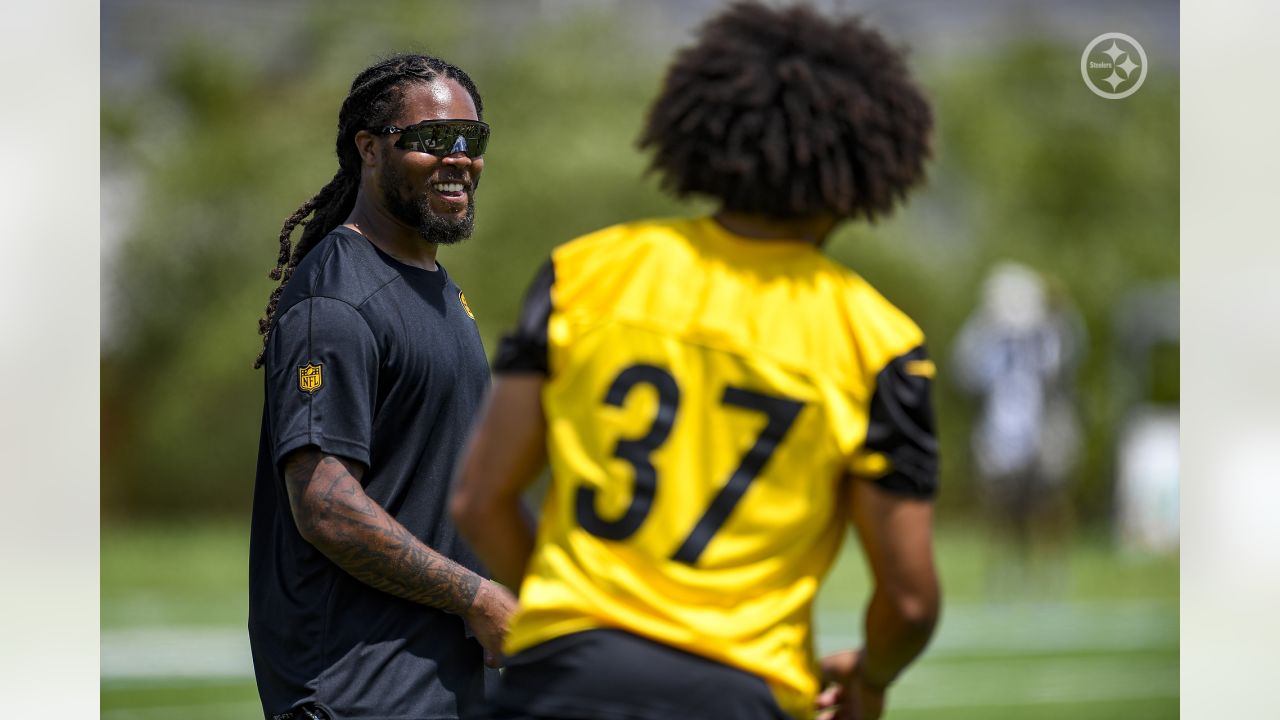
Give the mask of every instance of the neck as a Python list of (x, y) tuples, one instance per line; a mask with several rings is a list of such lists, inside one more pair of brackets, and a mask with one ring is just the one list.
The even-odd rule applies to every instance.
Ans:
[(416, 229), (401, 222), (390, 214), (386, 209), (371, 201), (362, 186), (359, 191), (353, 208), (344, 225), (358, 232), (386, 254), (407, 265), (433, 271), (437, 269), (436, 258), (438, 245), (424, 240)]
[(826, 214), (784, 219), (770, 216), (728, 210), (722, 208), (713, 215), (714, 220), (726, 229), (737, 235), (748, 238), (797, 240), (821, 246), (839, 222), (839, 218)]

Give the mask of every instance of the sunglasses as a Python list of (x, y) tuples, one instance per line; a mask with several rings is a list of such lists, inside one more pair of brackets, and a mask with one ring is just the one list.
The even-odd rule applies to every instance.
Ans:
[(428, 153), (440, 157), (460, 152), (471, 158), (482, 156), (485, 152), (490, 134), (490, 127), (482, 121), (474, 120), (439, 119), (420, 122), (405, 128), (400, 128), (392, 125), (369, 129), (377, 135), (402, 134), (394, 147), (406, 150)]

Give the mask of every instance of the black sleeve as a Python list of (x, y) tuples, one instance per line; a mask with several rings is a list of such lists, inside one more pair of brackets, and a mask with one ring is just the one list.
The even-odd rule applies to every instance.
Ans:
[(376, 394), (379, 362), (376, 340), (365, 319), (350, 304), (330, 298), (310, 298), (294, 305), (278, 318), (269, 341), (265, 366), (267, 375), (266, 392), (274, 461), (278, 467), (289, 452), (308, 445), (316, 446), (326, 453), (356, 461), (367, 467), (369, 463), (373, 408)]
[(887, 457), (889, 467), (887, 472), (871, 480), (886, 491), (897, 494), (930, 499), (936, 494), (938, 486), (938, 452), (931, 395), (934, 367), (922, 345), (891, 361), (877, 376), (875, 390), (871, 401), (868, 430), (864, 449)]
[(502, 338), (493, 364), (495, 372), (500, 374), (509, 373), (534, 372), (544, 375), (549, 375), (547, 327), (552, 308), (550, 293), (555, 281), (554, 265), (550, 259), (543, 264), (526, 292), (516, 328)]

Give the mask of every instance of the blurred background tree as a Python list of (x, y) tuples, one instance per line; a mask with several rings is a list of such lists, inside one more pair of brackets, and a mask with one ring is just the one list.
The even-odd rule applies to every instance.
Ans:
[[(101, 118), (103, 173), (102, 504), (106, 522), (134, 517), (248, 516), (261, 408), (261, 377), (249, 368), (261, 342), (255, 327), (269, 292), (278, 230), (283, 219), (333, 175), (336, 111), (355, 72), (391, 51), (427, 51), (464, 66), (480, 86), (494, 134), (478, 199), (476, 235), (440, 258), (467, 293), (488, 349), (513, 318), (524, 287), (552, 246), (604, 225), (644, 216), (703, 212), (707, 205), (676, 203), (661, 194), (634, 142), (673, 46), (682, 44), (688, 25), (717, 3), (430, 3), (391, 0), (363, 5), (357, 18), (346, 4), (297, 2), (237, 4), (212, 9), (155, 42), (149, 15), (160, 3), (105, 2), (104, 22), (120, 30), (111, 42), (150, 48), (141, 81), (118, 81), (106, 47)], [(1104, 520), (1111, 510), (1117, 426), (1134, 394), (1117, 388), (1132, 373), (1116, 364), (1115, 307), (1130, 288), (1178, 275), (1178, 105), (1175, 22), (1173, 45), (1136, 95), (1111, 102), (1090, 94), (1079, 77), (1079, 53), (1093, 33), (1046, 32), (1032, 20), (993, 43), (946, 50), (927, 46), (928, 33), (895, 32), (896, 12), (876, 5), (869, 18), (916, 45), (917, 71), (934, 101), (939, 133), (929, 186), (893, 218), (876, 226), (846, 226), (830, 241), (827, 252), (861, 273), (923, 326), (942, 371), (938, 400), (944, 456), (944, 511), (964, 512), (974, 503), (967, 444), (973, 409), (946, 379), (945, 362), (954, 334), (975, 304), (985, 271), (999, 259), (1013, 258), (1053, 277), (1081, 311), (1091, 346), (1078, 380), (1086, 443), (1072, 488), (1075, 506), (1085, 519)], [(1177, 361), (1157, 364), (1162, 400), (1177, 404)], [(945, 24), (960, 8), (918, 1)], [(236, 33), (220, 33), (218, 22), (243, 24)]]

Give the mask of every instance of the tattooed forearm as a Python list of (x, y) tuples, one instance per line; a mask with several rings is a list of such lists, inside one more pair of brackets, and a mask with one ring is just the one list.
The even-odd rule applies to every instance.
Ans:
[(461, 615), (471, 608), (482, 581), (479, 576), (426, 546), (365, 494), (359, 479), (360, 469), (313, 449), (307, 449), (290, 456), (285, 468), (285, 480), (294, 516), (302, 535), (341, 568), (366, 584), (397, 596)]

